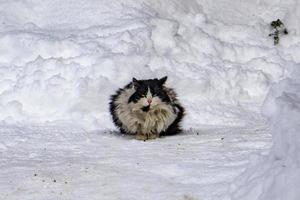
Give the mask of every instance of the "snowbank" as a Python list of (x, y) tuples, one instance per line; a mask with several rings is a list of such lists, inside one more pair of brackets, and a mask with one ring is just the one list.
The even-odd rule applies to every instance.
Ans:
[(292, 77), (285, 80), (273, 86), (264, 104), (263, 109), (264, 114), (270, 119), (271, 125), (271, 131), (273, 139), (273, 145), (271, 152), (268, 156), (260, 157), (256, 158), (246, 172), (236, 179), (236, 184), (232, 186), (234, 191), (238, 188), (234, 193), (233, 199), (258, 200), (280, 200), (285, 199), (294, 200), (298, 200), (300, 196), (300, 190), (299, 192), (300, 182), (300, 139), (299, 135), (300, 125), (300, 83), (298, 78), (300, 74), (299, 66), (298, 63), (292, 73)]
[[(234, 7), (223, 5), (226, 17), (216, 15), (210, 4), (200, 1), (154, 1), (149, 2), (113, 1), (89, 1), (83, 4), (70, 0), (64, 2), (56, 1), (42, 2), (29, 1), (23, 2), (17, 1), (1, 2), (0, 65), (0, 120), (7, 122), (40, 123), (58, 121), (68, 121), (90, 129), (109, 129), (113, 128), (108, 111), (108, 98), (117, 88), (121, 87), (134, 77), (141, 79), (169, 75), (168, 85), (173, 87), (178, 91), (179, 97), (187, 109), (187, 116), (184, 124), (185, 128), (197, 128), (202, 124), (239, 126), (260, 121), (260, 107), (266, 95), (271, 82), (285, 78), (285, 69), (277, 59), (278, 53), (273, 47), (272, 40), (267, 37), (266, 24), (253, 17), (254, 23), (248, 23), (249, 16), (239, 16), (239, 22), (236, 18), (233, 24), (228, 24), (234, 9), (244, 12), (247, 8), (237, 3)], [(250, 4), (253, 12), (256, 4)]]
[[(231, 185), (232, 199), (255, 200), (280, 200), (284, 199), (295, 200), (299, 199), (300, 195), (299, 189), (300, 183), (300, 156), (299, 152), (300, 142), (299, 132), (300, 128), (300, 107), (299, 56), (298, 49), (300, 45), (299, 40), (295, 38), (300, 36), (299, 25), (299, 17), (300, 10), (298, 1), (288, 1), (286, 2), (278, 2), (278, 5), (273, 5), (272, 9), (276, 10), (278, 15), (284, 16), (283, 18), (289, 26), (291, 31), (288, 39), (283, 39), (278, 49), (278, 63), (285, 68), (285, 73), (287, 78), (273, 85), (262, 107), (262, 112), (269, 119), (273, 141), (273, 146), (269, 155), (265, 156), (258, 155), (254, 155), (250, 159), (250, 164), (248, 168), (244, 173), (237, 177), (233, 184)], [(265, 1), (264, 4), (269, 4), (269, 1)], [(268, 18), (270, 15), (262, 15)]]

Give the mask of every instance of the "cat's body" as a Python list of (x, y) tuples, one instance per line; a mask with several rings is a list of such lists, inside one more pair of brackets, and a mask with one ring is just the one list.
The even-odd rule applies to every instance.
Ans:
[(173, 89), (164, 86), (167, 76), (161, 79), (137, 80), (133, 77), (133, 81), (121, 89), (119, 89), (115, 95), (111, 96), (110, 111), (114, 122), (118, 127), (122, 133), (136, 135), (136, 139), (153, 139), (163, 135), (173, 135), (180, 132), (180, 126), (179, 124), (184, 114), (184, 110), (178, 101), (175, 93)]

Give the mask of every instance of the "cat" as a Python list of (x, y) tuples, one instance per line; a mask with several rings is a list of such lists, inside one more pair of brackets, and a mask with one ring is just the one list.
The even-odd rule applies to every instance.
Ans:
[(135, 78), (128, 84), (124, 88), (120, 88), (110, 99), (110, 111), (114, 124), (120, 129), (121, 133), (135, 135), (135, 139), (142, 140), (155, 139), (161, 136), (173, 135), (181, 132), (180, 123), (184, 115), (185, 110), (178, 100), (175, 92), (173, 89), (169, 88), (164, 85), (167, 79), (167, 75), (164, 78), (158, 79), (138, 80)]

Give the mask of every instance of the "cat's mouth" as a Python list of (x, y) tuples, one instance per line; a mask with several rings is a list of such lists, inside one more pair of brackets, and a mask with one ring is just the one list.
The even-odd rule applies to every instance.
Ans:
[(147, 112), (150, 110), (150, 104), (147, 106), (142, 107), (142, 111)]

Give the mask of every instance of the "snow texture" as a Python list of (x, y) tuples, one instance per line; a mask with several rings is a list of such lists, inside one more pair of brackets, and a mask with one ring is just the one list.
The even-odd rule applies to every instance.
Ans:
[(299, 199), (300, 195), (299, 186), (300, 188), (300, 139), (299, 135), (300, 125), (300, 83), (298, 78), (300, 74), (299, 65), (295, 65), (290, 78), (284, 80), (273, 86), (267, 98), (263, 107), (264, 114), (269, 117), (271, 124), (271, 131), (273, 138), (273, 145), (271, 152), (268, 156), (256, 158), (256, 162), (252, 162), (253, 164), (247, 170), (247, 171), (237, 178), (237, 183), (232, 186), (235, 191), (237, 187), (239, 190), (234, 192), (234, 199), (239, 199), (282, 200), (284, 199), (295, 200)]
[[(111, 1), (89, 1), (83, 5), (75, 1), (68, 0), (63, 2), (55, 1), (39, 3), (35, 1), (18, 1), (2, 2), (1, 13), (0, 62), (1, 68), (0, 87), (0, 119), (10, 123), (17, 122), (28, 123), (41, 123), (49, 121), (74, 121), (89, 130), (113, 128), (108, 111), (108, 98), (118, 88), (128, 83), (133, 76), (139, 79), (169, 76), (168, 85), (176, 88), (180, 98), (188, 111), (185, 128), (196, 127), (202, 124), (239, 126), (260, 121), (260, 107), (266, 95), (271, 82), (285, 78), (285, 69), (278, 61), (278, 52), (272, 45), (272, 40), (265, 36), (269, 30), (267, 24), (259, 21), (255, 24), (249, 24), (249, 16), (244, 17), (240, 16), (240, 21), (235, 24), (229, 25), (218, 18), (213, 19), (215, 11), (210, 9), (210, 4), (193, 1), (186, 3), (179, 1), (125, 2)], [(242, 5), (240, 13), (247, 8)], [(204, 6), (208, 9), (205, 13)]]
[[(200, 0), (154, 0), (146, 1), (121, 0), (90, 0), (84, 1), (68, 0), (22, 1), (0, 1), (0, 139), (0, 199), (133, 199), (236, 200), (298, 200), (300, 196), (298, 189), (300, 185), (299, 125), (300, 117), (299, 69), (300, 57), (300, 6), (297, 0), (277, 0), (241, 1), (219, 0), (214, 1)], [(144, 143), (116, 134), (108, 110), (108, 98), (115, 90), (125, 85), (134, 77), (141, 79), (164, 76), (168, 75), (167, 85), (174, 88), (187, 111), (183, 126), (184, 134)], [(274, 46), (272, 38), (267, 36), (271, 31), (269, 23), (280, 18), (289, 30), (289, 35), (281, 35), (279, 45)], [(270, 144), (270, 132), (273, 139), (273, 145), (268, 155)]]
[(57, 199), (72, 200), (88, 199), (93, 200), (113, 200), (117, 199), (136, 200), (150, 200), (155, 199), (159, 200), (174, 199), (182, 200), (193, 199), (229, 199), (228, 187), (237, 175), (242, 172), (247, 165), (249, 156), (253, 153), (267, 154), (270, 144), (270, 135), (265, 131), (266, 127), (231, 128), (219, 127), (204, 127), (200, 130), (190, 130), (179, 136), (170, 137), (144, 142), (139, 141), (129, 136), (123, 136), (116, 132), (86, 132), (76, 128), (67, 128), (63, 126), (41, 125), (43, 126), (0, 126), (1, 138), (0, 149), (2, 153), (0, 159), (0, 199), (7, 200)]

